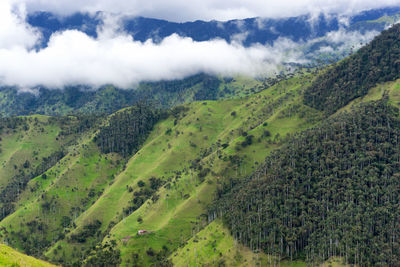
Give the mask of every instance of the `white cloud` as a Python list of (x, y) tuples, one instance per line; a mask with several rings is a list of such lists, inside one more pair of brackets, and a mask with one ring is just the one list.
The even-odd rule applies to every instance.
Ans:
[(348, 32), (343, 29), (338, 30), (340, 31), (329, 32), (326, 36), (326, 40), (332, 43), (338, 44), (342, 43), (351, 44), (357, 44), (363, 43), (363, 44), (367, 43), (372, 40), (375, 36), (379, 34), (379, 32), (377, 31), (371, 31), (364, 33), (366, 34), (360, 34), (362, 33), (356, 31)]
[(349, 14), (363, 10), (395, 5), (400, 5), (400, 0), (290, 0), (189, 0), (121, 0), (24, 0), (17, 1), (27, 3), (29, 10), (45, 10), (57, 12), (61, 14), (66, 14), (78, 11), (88, 11), (90, 12), (103, 11), (133, 15), (145, 16), (177, 21), (198, 20), (196, 19), (210, 20), (214, 19), (219, 20), (238, 19), (250, 17), (280, 17), (295, 16), (308, 13), (329, 13), (333, 12), (343, 14)]
[(201, 72), (228, 75), (242, 74), (251, 75), (260, 75), (272, 70), (282, 59), (282, 55), (273, 53), (273, 49), (259, 46), (248, 48), (235, 44), (229, 44), (222, 40), (217, 40), (205, 42), (195, 42), (189, 38), (183, 38), (175, 35), (165, 38), (159, 45), (149, 41), (143, 43), (133, 41), (130, 36), (115, 36), (111, 38), (102, 36), (98, 39), (94, 39), (79, 31), (67, 31), (52, 36), (47, 48), (39, 51), (30, 51), (20, 48), (0, 50), (0, 72), (3, 76), (2, 83), (28, 87), (43, 85), (50, 87), (61, 87), (65, 85), (84, 84), (95, 86), (100, 86), (106, 84), (114, 84), (121, 87), (127, 88), (141, 81), (152, 81), (164, 79), (177, 79)]
[(322, 46), (316, 51), (312, 54), (315, 58), (323, 54), (327, 54), (336, 55), (341, 54), (344, 52), (356, 51), (364, 45), (370, 42), (373, 38), (380, 33), (377, 31), (369, 31), (362, 33), (355, 31), (351, 31), (349, 32), (343, 29), (338, 29), (340, 30), (327, 33), (324, 37), (309, 41), (307, 44), (309, 47), (321, 41), (325, 41), (329, 42), (330, 46)]
[[(40, 50), (29, 49), (38, 39), (34, 29), (28, 27), (12, 10), (11, 5), (3, 5), (2, 13), (10, 23), (9, 28), (19, 30), (9, 39), (7, 45), (0, 46), (0, 83), (10, 85), (15, 85), (21, 88), (30, 88), (40, 85), (53, 88), (61, 88), (66, 85), (85, 84), (95, 87), (107, 84), (113, 84), (120, 87), (129, 88), (141, 81), (154, 81), (164, 79), (178, 79), (201, 72), (226, 75), (244, 74), (253, 76), (264, 75), (276, 70), (277, 65), (283, 61), (285, 57), (282, 50), (282, 43), (275, 47), (268, 47), (259, 45), (246, 48), (236, 42), (228, 43), (224, 40), (215, 40), (203, 42), (196, 42), (189, 38), (184, 38), (174, 34), (157, 43), (150, 40), (144, 43), (133, 40), (131, 36), (119, 31), (117, 20), (110, 17), (104, 18), (105, 26), (98, 30), (98, 38), (93, 38), (78, 30), (70, 30), (56, 33), (51, 37), (47, 47)], [(0, 18), (1, 25), (4, 19)], [(11, 36), (5, 34), (0, 36)]]
[[(2, 0), (4, 1), (0, 1), (0, 49), (9, 49), (15, 47), (24, 47), (29, 48), (33, 47), (40, 36), (34, 29), (25, 23), (25, 12), (24, 5), (12, 5), (11, 2)], [(10, 12), (11, 9), (14, 12)]]
[[(104, 16), (104, 26), (98, 29), (98, 38), (93, 38), (78, 30), (71, 30), (55, 33), (51, 37), (47, 47), (40, 50), (32, 49), (41, 37), (36, 30), (28, 25), (25, 21), (25, 13), (23, 4), (16, 5), (8, 0), (3, 0), (0, 4), (0, 84), (18, 86), (21, 91), (29, 92), (36, 86), (41, 85), (51, 88), (62, 88), (67, 85), (73, 85), (82, 84), (97, 87), (107, 84), (112, 84), (124, 88), (131, 88), (141, 81), (152, 81), (178, 79), (202, 72), (213, 74), (232, 76), (238, 74), (253, 76), (264, 76), (277, 71), (282, 63), (294, 62), (301, 63), (305, 62), (301, 48), (313, 43), (296, 43), (287, 39), (280, 38), (271, 46), (254, 45), (248, 48), (242, 46), (241, 42), (245, 36), (236, 36), (236, 40), (229, 44), (224, 40), (214, 40), (202, 42), (197, 42), (174, 34), (156, 43), (150, 40), (144, 43), (136, 41), (129, 35), (119, 29), (119, 16)], [(362, 35), (358, 33), (348, 33), (341, 31), (329, 33), (326, 37), (330, 42), (338, 44), (339, 50), (343, 46), (340, 42), (353, 43), (366, 42), (373, 38), (377, 33), (373, 32)]]

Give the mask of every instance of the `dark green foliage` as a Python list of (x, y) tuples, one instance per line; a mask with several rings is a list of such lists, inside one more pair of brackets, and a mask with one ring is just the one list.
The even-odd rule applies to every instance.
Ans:
[(51, 242), (45, 238), (45, 234), (48, 228), (47, 225), (40, 220), (35, 219), (26, 223), (27, 228), (27, 232), (21, 229), (15, 233), (19, 240), (22, 240), (21, 244), (22, 248), (27, 254), (35, 256), (41, 256), (44, 250), (49, 246)]
[[(65, 155), (63, 151), (57, 151), (47, 157), (42, 158), (40, 165), (33, 170), (24, 171), (21, 167), (19, 173), (11, 178), (9, 183), (0, 191), (0, 204), (1, 202), (0, 218), (2, 219), (14, 211), (14, 201), (16, 201), (21, 193), (25, 190), (27, 185), (30, 180), (40, 175), (49, 169), (57, 163)], [(26, 169), (30, 167), (30, 163), (28, 161), (23, 164), (23, 167)], [(47, 178), (46, 173), (41, 176)]]
[(11, 117), (9, 118), (0, 118), (0, 132), (1, 134), (4, 129), (16, 129), (21, 126), (27, 126), (26, 123), (26, 118), (15, 117)]
[(103, 153), (107, 153), (116, 152), (126, 157), (136, 152), (146, 139), (148, 134), (152, 129), (154, 125), (161, 117), (161, 112), (151, 109), (148, 105), (139, 104), (133, 107), (116, 113), (110, 117), (108, 125), (101, 127), (99, 132), (95, 139), (95, 141)]
[(98, 220), (95, 220), (95, 221), (88, 224), (84, 226), (82, 230), (79, 233), (71, 235), (71, 241), (76, 242), (83, 243), (87, 241), (85, 240), (91, 237), (95, 237), (96, 234), (101, 226), (102, 223)]
[(216, 77), (205, 74), (198, 74), (181, 80), (150, 82), (144, 82), (140, 84), (138, 88), (129, 90), (116, 88), (112, 86), (105, 86), (96, 90), (92, 90), (84, 86), (80, 86), (61, 88), (63, 90), (54, 90), (43, 88), (38, 88), (38, 96), (28, 93), (19, 93), (16, 88), (2, 87), (0, 90), (5, 100), (0, 103), (0, 112), (6, 116), (38, 114), (51, 115), (64, 115), (82, 113), (103, 113), (110, 114), (123, 108), (131, 106), (143, 101), (154, 101), (157, 107), (170, 107), (193, 101), (210, 100), (216, 100), (219, 96), (219, 87), (221, 80)]
[(383, 32), (369, 44), (361, 49), (355, 54), (329, 68), (316, 78), (310, 87), (305, 91), (304, 98), (305, 104), (331, 114), (347, 104), (355, 98), (366, 95), (371, 88), (382, 82), (392, 81), (400, 78), (400, 24), (398, 24)]
[(140, 190), (138, 191), (133, 192), (134, 198), (130, 201), (130, 205), (127, 207), (123, 209), (123, 211), (125, 215), (129, 215), (136, 210), (147, 200), (151, 198), (153, 202), (157, 201), (159, 197), (156, 193), (159, 188), (166, 183), (161, 179), (154, 177), (149, 178), (150, 185), (147, 187), (144, 186), (146, 185), (141, 179), (138, 183), (139, 188), (140, 186)]
[(244, 147), (250, 146), (252, 144), (254, 136), (252, 135), (246, 135), (245, 141), (241, 142), (241, 146)]
[(261, 249), (268, 253), (291, 259), (305, 259), (310, 262), (321, 262), (333, 256), (341, 256), (349, 263), (365, 266), (400, 266), (400, 205), (400, 123), (398, 110), (382, 100), (362, 106), (348, 114), (342, 114), (328, 120), (318, 127), (289, 138), (286, 145), (270, 155), (262, 166), (251, 178), (237, 185), (218, 201), (216, 210), (223, 215), (224, 220), (236, 239), (255, 250)]
[(120, 252), (117, 248), (116, 250), (116, 245), (115, 241), (113, 242), (108, 242), (105, 244), (96, 246), (96, 247), (90, 254), (86, 260), (83, 266), (90, 267), (115, 267), (119, 266), (121, 262)]
[(28, 169), (26, 168), (30, 168), (30, 162), (27, 160), (26, 160), (23, 165), (23, 168)]
[(266, 130), (264, 130), (263, 135), (263, 137), (270, 137), (271, 135), (270, 131)]
[(65, 228), (70, 226), (72, 221), (70, 217), (66, 216), (63, 216), (61, 221), (61, 225), (64, 229)]

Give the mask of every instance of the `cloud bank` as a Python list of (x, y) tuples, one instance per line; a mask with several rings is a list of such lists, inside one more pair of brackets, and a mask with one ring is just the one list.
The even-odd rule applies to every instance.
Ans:
[[(166, 38), (159, 43), (154, 43), (151, 39), (143, 43), (135, 40), (129, 35), (122, 31), (118, 23), (118, 17), (112, 16), (104, 16), (104, 26), (98, 28), (98, 37), (94, 38), (76, 30), (69, 30), (55, 33), (51, 37), (47, 47), (39, 50), (35, 48), (41, 37), (39, 31), (27, 24), (25, 20), (26, 12), (25, 5), (17, 0), (1, 0), (0, 5), (0, 84), (19, 87), (21, 91), (29, 91), (38, 86), (44, 86), (48, 88), (61, 88), (71, 85), (86, 85), (96, 88), (106, 84), (112, 84), (121, 88), (133, 88), (140, 82), (179, 79), (202, 72), (217, 75), (232, 76), (240, 74), (256, 77), (263, 77), (278, 71), (282, 63), (305, 63), (304, 55), (299, 47), (308, 45), (313, 43), (296, 43), (287, 39), (279, 39), (271, 46), (254, 45), (246, 48), (240, 44), (243, 37), (237, 36), (236, 41), (228, 43), (224, 40), (216, 40), (197, 42), (174, 34)], [(372, 39), (378, 33), (368, 33), (364, 37), (341, 31), (336, 33), (330, 33), (325, 37), (338, 44), (338, 50), (342, 49), (340, 41), (347, 42)]]
[(33, 45), (40, 39), (40, 35), (24, 21), (24, 7), (13, 5), (9, 2), (2, 2), (0, 14), (0, 83), (8, 85), (14, 85), (23, 89), (30, 88), (40, 85), (52, 88), (61, 88), (67, 85), (83, 84), (97, 87), (106, 84), (113, 84), (122, 88), (129, 88), (142, 81), (149, 81), (178, 79), (202, 72), (213, 74), (230, 75), (243, 74), (253, 76), (261, 75), (276, 70), (276, 66), (284, 59), (281, 50), (274, 47), (256, 46), (245, 48), (237, 42), (229, 43), (223, 40), (215, 40), (203, 42), (196, 42), (189, 38), (184, 38), (174, 34), (166, 38), (157, 44), (150, 40), (144, 43), (133, 40), (131, 36), (119, 31), (115, 20), (106, 18), (104, 27), (98, 29), (98, 38), (93, 38), (80, 31), (70, 30), (56, 33), (51, 37), (47, 47), (40, 50), (32, 49)]
[(119, 0), (24, 0), (17, 0), (21, 3), (26, 3), (30, 11), (46, 10), (63, 14), (68, 14), (79, 11), (87, 11), (91, 12), (102, 11), (132, 15), (151, 17), (170, 20), (171, 21), (184, 21), (201, 19), (204, 20), (220, 20), (239, 19), (251, 17), (268, 17), (273, 18), (295, 16), (311, 13), (328, 13), (351, 14), (364, 10), (369, 9), (391, 6), (400, 4), (400, 0), (289, 0), (189, 0)]

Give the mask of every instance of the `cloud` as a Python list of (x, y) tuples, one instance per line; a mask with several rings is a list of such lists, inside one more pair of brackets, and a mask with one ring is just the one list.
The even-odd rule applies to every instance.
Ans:
[[(47, 47), (39, 50), (35, 49), (35, 44), (39, 42), (41, 37), (37, 30), (28, 25), (25, 21), (25, 9), (23, 4), (13, 1), (3, 0), (0, 4), (0, 84), (16, 86), (23, 92), (34, 92), (34, 87), (43, 86), (50, 88), (62, 88), (69, 85), (86, 85), (96, 88), (106, 84), (111, 84), (123, 88), (132, 88), (142, 81), (153, 81), (179, 79), (202, 72), (217, 75), (232, 76), (240, 74), (256, 77), (265, 77), (279, 70), (281, 65), (285, 63), (306, 63), (304, 48), (313, 44), (319, 40), (296, 43), (288, 39), (280, 38), (271, 46), (254, 45), (250, 47), (243, 47), (241, 42), (245, 36), (238, 35), (230, 44), (221, 39), (199, 42), (174, 34), (157, 42), (150, 40), (143, 42), (136, 41), (119, 27), (120, 16), (104, 15), (102, 26), (98, 28), (98, 38), (93, 38), (78, 30), (69, 30), (55, 33), (51, 37)], [(378, 32), (368, 32), (364, 35), (356, 32), (352, 33), (341, 31), (328, 33), (325, 39), (337, 46), (331, 50), (326, 47), (322, 47), (320, 52), (340, 51), (347, 48), (351, 44), (365, 43), (373, 38)]]
[(369, 31), (364, 34), (361, 33), (356, 31), (347, 32), (346, 30), (342, 29), (338, 30), (340, 31), (329, 32), (326, 36), (326, 40), (331, 43), (338, 44), (346, 44), (351, 46), (353, 45), (357, 45), (357, 48), (360, 48), (360, 43), (366, 44), (366, 43), (370, 42), (373, 38), (379, 34), (379, 32), (377, 31)]
[(24, 5), (12, 5), (11, 2), (2, 0), (4, 1), (0, 1), (0, 49), (9, 49), (15, 47), (23, 47), (30, 48), (34, 46), (40, 36), (41, 35), (30, 26), (25, 23), (25, 18), (26, 14), (25, 10)]
[(272, 18), (294, 16), (310, 13), (317, 14), (321, 12), (326, 13), (352, 14), (359, 11), (369, 9), (389, 6), (400, 5), (400, 0), (290, 0), (217, 0), (171, 0), (167, 1), (163, 0), (87, 0), (17, 0), (21, 3), (26, 3), (30, 11), (34, 11), (43, 10), (57, 12), (60, 14), (68, 14), (78, 11), (87, 11), (92, 12), (101, 11), (151, 17), (176, 21), (184, 21), (201, 19), (204, 20), (221, 20), (238, 19), (252, 17), (270, 17)]
[[(24, 23), (23, 17), (13, 11), (14, 5), (3, 5), (2, 13), (6, 16), (0, 17), (0, 26), (4, 21), (8, 23), (8, 28), (0, 30), (0, 37), (10, 37), (8, 41), (0, 47), (0, 83), (7, 85), (15, 85), (26, 90), (40, 85), (52, 88), (61, 88), (67, 85), (83, 84), (98, 87), (108, 83), (124, 88), (130, 88), (142, 81), (149, 81), (179, 79), (201, 72), (223, 75), (231, 75), (242, 74), (252, 76), (266, 75), (276, 70), (277, 66), (287, 58), (282, 49), (283, 43), (276, 46), (265, 46), (257, 45), (247, 48), (236, 42), (228, 43), (224, 40), (214, 40), (202, 42), (197, 42), (174, 34), (166, 38), (159, 43), (155, 43), (151, 40), (144, 42), (134, 41), (131, 36), (121, 31), (118, 26), (118, 20), (113, 17), (104, 17), (104, 26), (98, 29), (98, 38), (93, 38), (78, 30), (69, 30), (52, 34), (47, 47), (40, 50), (30, 49), (40, 39), (35, 30)], [(15, 30), (13, 35), (8, 32)]]
[[(315, 51), (308, 55), (309, 59), (311, 57), (318, 58), (322, 55), (330, 55), (335, 56), (346, 54), (352, 51), (356, 51), (364, 45), (370, 42), (373, 38), (379, 34), (379, 32), (374, 30), (363, 33), (356, 31), (347, 31), (343, 29), (339, 29), (338, 31), (333, 31), (328, 33), (322, 38), (311, 40), (307, 42), (306, 47), (314, 47)], [(320, 49), (315, 49), (315, 44), (321, 44)], [(325, 45), (328, 41), (329, 45)]]
[(20, 48), (5, 50), (0, 50), (0, 71), (3, 83), (27, 87), (38, 85), (59, 88), (65, 85), (84, 84), (95, 86), (100, 86), (106, 84), (113, 84), (126, 89), (141, 81), (153, 81), (165, 79), (178, 79), (201, 72), (226, 75), (244, 74), (254, 76), (264, 74), (268, 71), (273, 71), (283, 55), (273, 53), (269, 48), (258, 46), (247, 48), (234, 44), (229, 44), (222, 40), (217, 40), (205, 42), (195, 42), (189, 38), (182, 38), (175, 34), (168, 37), (158, 44), (148, 41), (144, 43), (133, 41), (130, 36), (119, 36), (94, 39), (79, 31), (66, 31), (52, 36), (47, 48), (39, 51), (30, 51)]

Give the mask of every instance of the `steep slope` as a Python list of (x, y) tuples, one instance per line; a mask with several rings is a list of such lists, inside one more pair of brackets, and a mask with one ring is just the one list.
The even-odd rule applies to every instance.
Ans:
[[(170, 257), (174, 266), (250, 266), (271, 266), (292, 267), (306, 267), (308, 263), (301, 261), (279, 261), (280, 258), (265, 254), (260, 251), (253, 251), (244, 246), (234, 239), (227, 228), (223, 224), (221, 220), (217, 219), (212, 222), (188, 241), (183, 247), (177, 249)], [(343, 259), (339, 257), (332, 257), (321, 265), (321, 267), (335, 267), (350, 266), (343, 263)]]
[[(281, 136), (303, 129), (317, 121), (318, 113), (301, 105), (300, 91), (307, 85), (310, 78), (306, 76), (282, 82), (259, 94), (245, 99), (211, 102), (197, 102), (174, 109), (169, 117), (156, 124), (143, 146), (126, 164), (120, 173), (116, 172), (111, 184), (102, 184), (103, 193), (78, 212), (76, 218), (68, 214), (69, 207), (63, 209), (58, 205), (54, 212), (50, 213), (55, 219), (47, 222), (57, 238), (51, 239), (55, 241), (46, 254), (51, 260), (66, 264), (94, 253), (95, 258), (102, 258), (104, 249), (91, 250), (103, 240), (103, 245), (115, 243), (113, 249), (121, 251), (122, 265), (129, 266), (135, 263), (139, 265), (149, 265), (156, 262), (165, 261), (174, 250), (207, 224), (207, 206), (214, 197), (221, 177), (230, 173), (238, 177), (249, 175), (269, 151), (280, 145)], [(21, 209), (2, 222), (3, 225), (20, 224), (22, 219), (36, 216), (37, 212), (26, 211), (22, 203)], [(77, 182), (68, 176), (56, 175), (52, 186), (48, 192), (70, 191), (67, 186), (71, 182)], [(83, 173), (88, 167), (82, 158), (70, 167), (85, 180)], [(71, 218), (71, 226), (64, 229), (60, 226), (63, 215)], [(136, 237), (138, 229), (145, 229), (154, 233), (148, 235)], [(78, 205), (81, 198), (74, 202), (74, 207)], [(114, 154), (100, 155), (109, 158)], [(104, 169), (117, 167), (106, 165)], [(57, 201), (64, 199), (61, 193)], [(94, 181), (102, 180), (97, 176)], [(77, 154), (86, 154), (78, 150)]]
[(381, 83), (395, 80), (400, 78), (400, 23), (385, 31), (374, 39), (371, 43), (360, 49), (357, 53), (330, 67), (322, 72), (305, 92), (304, 97), (304, 103), (319, 110), (324, 111), (330, 115), (356, 98), (366, 95), (371, 88), (375, 87), (377, 83)]
[[(195, 265), (201, 262), (207, 264), (218, 262), (224, 262), (230, 265), (245, 265), (250, 263), (252, 266), (258, 263), (262, 265), (260, 266), (277, 264), (280, 258), (265, 254), (261, 251), (255, 253), (248, 249), (230, 235), (230, 231), (226, 227), (219, 225), (223, 222), (216, 220), (207, 226), (194, 237), (170, 256), (171, 260), (175, 265), (180, 266)], [(389, 103), (398, 107), (400, 106), (400, 80), (396, 80), (398, 81), (381, 84), (371, 89), (366, 96), (356, 99), (338, 111), (337, 113), (348, 112), (355, 108), (361, 104), (370, 102), (380, 100), (385, 96), (389, 96)], [(347, 266), (344, 262), (345, 258), (334, 257), (324, 263), (323, 266)], [(286, 264), (290, 266), (307, 266), (306, 262), (296, 262), (290, 261)], [(285, 261), (281, 261), (279, 265), (284, 266)], [(228, 231), (229, 235), (223, 235), (224, 231)], [(214, 252), (209, 252), (210, 246)], [(198, 238), (203, 236), (203, 239)]]
[[(36, 94), (25, 92), (21, 92), (16, 88), (0, 87), (0, 114), (4, 116), (26, 115), (33, 114), (56, 115), (103, 113), (109, 114), (142, 101), (146, 101), (151, 102), (159, 107), (167, 108), (194, 101), (223, 99), (253, 94), (262, 90), (268, 87), (266, 82), (259, 82), (249, 78), (239, 77), (224, 79), (217, 77), (204, 74), (200, 74), (180, 80), (151, 82), (146, 82), (140, 83), (137, 87), (130, 90), (123, 90), (110, 85), (102, 87), (97, 90), (92, 90), (85, 86), (81, 86), (53, 89), (44, 88), (40, 87), (35, 89)], [(270, 83), (274, 83), (276, 79), (270, 79)]]
[[(69, 153), (52, 168), (46, 172), (46, 179), (40, 176), (31, 180), (17, 203), (17, 211), (1, 222), (3, 236), (14, 246), (33, 254), (40, 255), (48, 248), (46, 255), (53, 261), (66, 264), (89, 256), (87, 263), (92, 262), (94, 266), (111, 254), (119, 262), (118, 256), (121, 251), (121, 266), (150, 265), (158, 262), (184, 264), (186, 257), (196, 260), (193, 254), (182, 253), (187, 249), (191, 250), (194, 246), (193, 236), (207, 226), (213, 215), (208, 213), (207, 207), (215, 197), (224, 193), (225, 177), (233, 177), (233, 184), (251, 174), (268, 153), (286, 142), (285, 135), (303, 130), (321, 121), (320, 113), (302, 105), (302, 92), (309, 84), (311, 75), (283, 81), (256, 95), (242, 99), (193, 103), (174, 109), (169, 117), (156, 124), (142, 147), (124, 166), (125, 158), (115, 153), (104, 155), (93, 139), (98, 127), (84, 133), (67, 149)], [(210, 262), (224, 260), (230, 264), (242, 265), (248, 262), (279, 261), (277, 257), (254, 253), (244, 247), (235, 254), (228, 252), (222, 259), (217, 252), (209, 254)], [(355, 101), (350, 105), (381, 98), (386, 91), (391, 103), (397, 104), (400, 96), (398, 82), (379, 85), (372, 89), (366, 97)], [(222, 250), (235, 247), (232, 236), (207, 237), (211, 240), (223, 240)], [(215, 227), (226, 233), (220, 225), (214, 223), (204, 230), (203, 239)], [(136, 234), (139, 229), (149, 230), (151, 234), (140, 236)], [(108, 247), (113, 248), (107, 255)], [(49, 135), (46, 130), (42, 136)], [(202, 243), (195, 248), (201, 249)], [(32, 251), (33, 243), (37, 248)]]
[(1, 211), (0, 215), (1, 220), (15, 209), (15, 204), (20, 198), (30, 180), (37, 176), (41, 175), (58, 162), (64, 155), (68, 146), (72, 143), (77, 134), (76, 130), (71, 131), (71, 128), (79, 129), (79, 121), (74, 118), (64, 118), (64, 119), (41, 116), (28, 116), (30, 117), (10, 118), (0, 119), (0, 159), (1, 163), (0, 174), (0, 189)]
[[(82, 121), (89, 130), (83, 132), (79, 135), (75, 135), (75, 142), (65, 149), (66, 153), (39, 175), (33, 175), (26, 185), (27, 190), (21, 190), (19, 197), (15, 202), (17, 210), (1, 221), (2, 231), (3, 236), (8, 242), (32, 255), (43, 255), (43, 250), (58, 240), (65, 238), (65, 234), (75, 227), (74, 220), (84, 211), (93, 204), (96, 199), (101, 195), (106, 187), (113, 182), (113, 178), (120, 172), (127, 157), (137, 150), (146, 138), (153, 125), (159, 118), (160, 114), (156, 111), (151, 110), (145, 106), (140, 105), (120, 111), (101, 123), (102, 125), (96, 124), (98, 118), (94, 117)], [(86, 237), (77, 235), (74, 239), (81, 240)], [(48, 133), (44, 132), (42, 138), (48, 137)], [(68, 118), (61, 118), (60, 120), (68, 120)]]
[[(302, 76), (278, 83), (274, 86), (251, 97), (220, 101), (195, 102), (172, 110), (169, 116), (156, 124), (143, 145), (132, 158), (118, 150), (104, 155), (94, 138), (102, 127), (94, 126), (74, 137), (75, 142), (67, 146), (67, 155), (46, 172), (46, 179), (41, 176), (32, 179), (16, 204), (17, 210), (0, 223), (4, 228), (2, 234), (12, 245), (31, 254), (41, 255), (47, 249), (46, 256), (53, 261), (67, 265), (87, 257), (85, 262), (94, 266), (108, 257), (125, 266), (174, 262), (183, 265), (186, 257), (196, 261), (195, 254), (182, 253), (187, 249), (201, 248), (204, 241), (194, 247), (195, 235), (206, 226), (203, 238), (215, 227), (226, 233), (218, 222), (206, 227), (214, 215), (209, 213), (207, 208), (215, 197), (225, 192), (226, 177), (235, 178), (228, 182), (234, 184), (251, 174), (269, 153), (286, 142), (286, 134), (302, 131), (322, 120), (321, 113), (302, 104), (302, 91), (309, 86), (312, 76)], [(278, 261), (279, 257), (254, 253), (244, 247), (235, 254), (225, 251), (228, 247), (235, 248), (233, 236), (207, 237), (211, 240), (223, 240), (224, 244), (220, 249), (226, 252), (226, 263), (242, 265), (254, 259), (273, 261)], [(381, 98), (386, 91), (391, 103), (397, 104), (400, 96), (398, 82), (380, 85), (370, 90), (366, 97), (355, 100), (352, 104)], [(115, 114), (105, 121), (105, 127), (124, 129), (123, 124), (114, 124), (107, 122)], [(210, 260), (217, 262), (224, 258), (213, 252), (209, 256)], [(148, 235), (136, 236), (139, 229), (150, 231)], [(116, 138), (125, 133), (116, 131)], [(46, 130), (43, 137), (51, 133)]]
[(0, 265), (4, 267), (48, 267), (57, 266), (52, 264), (51, 264), (20, 253), (5, 245), (1, 244), (0, 247)]
[(254, 249), (259, 249), (280, 257), (306, 259), (311, 262), (322, 261), (332, 256), (343, 256), (347, 262), (362, 265), (373, 265), (398, 266), (400, 259), (400, 248), (394, 240), (400, 234), (398, 224), (400, 216), (400, 210), (397, 204), (400, 196), (399, 185), (398, 161), (400, 154), (398, 143), (400, 124), (398, 109), (390, 106), (386, 99), (362, 105), (350, 113), (340, 114), (317, 127), (290, 139), (287, 144), (272, 154), (251, 178), (231, 191), (222, 202), (218, 210), (223, 215), (229, 228), (237, 240)]

